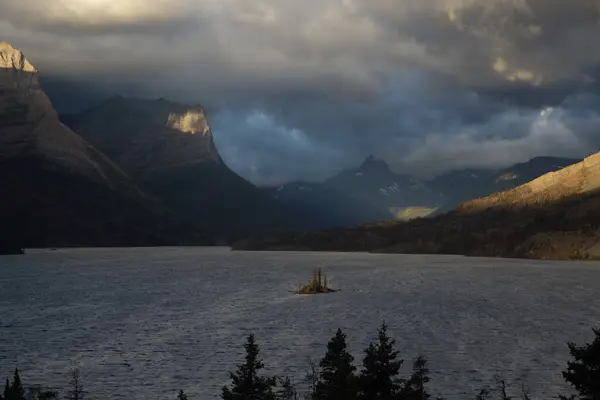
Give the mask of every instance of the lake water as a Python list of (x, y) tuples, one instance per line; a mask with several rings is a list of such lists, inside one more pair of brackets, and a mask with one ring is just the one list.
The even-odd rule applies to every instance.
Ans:
[[(385, 319), (407, 362), (421, 353), (428, 359), (432, 374), (431, 391), (448, 399), (474, 399), (476, 390), (492, 382), (497, 371), (517, 385), (524, 379), (537, 398), (550, 398), (565, 387), (560, 374), (568, 360), (567, 340), (582, 344), (594, 338), (590, 328), (600, 321), (600, 263), (509, 260), (436, 256), (377, 255), (332, 253), (259, 253), (233, 252), (223, 248), (163, 248), (159, 249), (78, 249), (53, 251), (31, 250), (24, 256), (0, 256), (0, 374), (7, 375), (18, 364), (26, 382), (59, 388), (67, 383), (69, 368), (79, 366), (86, 388), (92, 398), (171, 399), (180, 387), (193, 399), (215, 399), (228, 379), (228, 374), (242, 358), (245, 335), (255, 333), (265, 361), (271, 372), (293, 376), (298, 382), (304, 376), (308, 356), (316, 360), (324, 354), (327, 342), (339, 326), (347, 333), (350, 347), (359, 364), (363, 346), (375, 335), (378, 325)], [(324, 267), (332, 286), (343, 289), (337, 294), (301, 297), (290, 292), (300, 283), (309, 281), (312, 267)]]

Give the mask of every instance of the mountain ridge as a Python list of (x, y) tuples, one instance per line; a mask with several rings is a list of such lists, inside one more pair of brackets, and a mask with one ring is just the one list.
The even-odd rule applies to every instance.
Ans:
[(394, 219), (403, 220), (426, 216), (434, 216), (449, 211), (463, 202), (475, 198), (487, 196), (519, 185), (563, 166), (572, 164), (581, 160), (552, 157), (539, 157), (501, 169), (470, 169), (450, 171), (427, 180), (418, 179), (406, 174), (393, 173), (385, 161), (370, 155), (357, 167), (344, 170), (321, 182), (293, 182), (275, 187), (267, 187), (263, 189), (270, 196), (276, 200), (294, 207), (304, 207), (307, 217), (317, 221), (313, 227), (322, 228), (348, 226), (380, 220)]
[(464, 203), (455, 209), (432, 218), (421, 218), (406, 222), (386, 221), (367, 224), (345, 229), (334, 229), (293, 234), (246, 239), (235, 244), (233, 249), (256, 250), (363, 251), (393, 253), (460, 254), (474, 256), (555, 259), (583, 259), (600, 257), (600, 152), (568, 167), (544, 175), (534, 180), (509, 190)]
[(215, 144), (211, 128), (203, 107), (199, 105), (190, 106), (163, 99), (153, 100), (119, 96), (115, 96), (81, 113), (63, 116), (63, 121), (79, 134), (104, 152), (126, 171), (143, 190), (159, 199), (183, 220), (195, 227), (205, 229), (220, 243), (228, 241), (230, 237), (291, 228), (303, 224), (283, 207), (275, 203), (256, 187), (231, 170), (222, 159)]

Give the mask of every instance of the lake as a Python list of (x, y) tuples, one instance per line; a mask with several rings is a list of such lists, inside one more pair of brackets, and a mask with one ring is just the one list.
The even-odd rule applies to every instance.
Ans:
[[(85, 387), (93, 398), (173, 399), (179, 389), (185, 390), (191, 399), (215, 399), (228, 379), (227, 372), (242, 360), (245, 336), (254, 332), (269, 372), (292, 376), (299, 382), (305, 374), (308, 357), (317, 360), (325, 353), (326, 343), (339, 326), (347, 333), (350, 347), (358, 365), (364, 345), (375, 336), (377, 327), (385, 319), (407, 365), (418, 355), (427, 357), (432, 376), (431, 387), (434, 394), (450, 399), (474, 399), (478, 389), (493, 382), (498, 371), (518, 387), (523, 379), (537, 398), (550, 398), (565, 387), (560, 374), (568, 358), (567, 340), (582, 344), (593, 339), (591, 327), (600, 321), (600, 263), (490, 259), (453, 256), (383, 255), (339, 253), (300, 253), (232, 252), (226, 248), (140, 248), (132, 249), (109, 249), (29, 250), (25, 256), (0, 256), (0, 374), (7, 375), (18, 365), (26, 382), (61, 388), (68, 380), (68, 371), (75, 366), (80, 368)], [(292, 293), (299, 283), (308, 282), (313, 267), (321, 267), (328, 275), (331, 286), (342, 290), (331, 295), (301, 296)]]

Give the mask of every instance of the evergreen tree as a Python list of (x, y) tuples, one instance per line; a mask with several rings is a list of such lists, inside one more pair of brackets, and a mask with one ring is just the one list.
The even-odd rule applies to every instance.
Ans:
[[(8, 389), (8, 392), (6, 396), (6, 400), (25, 400), (25, 392), (19, 373), (18, 369), (15, 370), (12, 383)], [(8, 387), (8, 380), (7, 385)]]
[(308, 359), (308, 366), (309, 368), (305, 376), (305, 382), (308, 386), (308, 391), (305, 395), (305, 400), (317, 400), (317, 386), (319, 381), (320, 373), (320, 367), (314, 362), (310, 359)]
[(485, 389), (481, 389), (479, 393), (477, 394), (476, 399), (477, 400), (488, 400), (489, 398), (489, 390)]
[(3, 394), (3, 398), (4, 400), (8, 400), (10, 395), (10, 383), (8, 378), (6, 378), (6, 382)]
[(335, 336), (329, 341), (326, 354), (320, 363), (320, 374), (319, 381), (316, 388), (317, 399), (322, 400), (351, 400), (357, 398), (357, 390), (356, 377), (354, 373), (356, 369), (352, 364), (354, 359), (347, 350), (346, 340), (346, 336), (339, 328)]
[(186, 394), (185, 394), (183, 390), (180, 390), (177, 396), (177, 400), (188, 400), (188, 398)]
[[(582, 400), (600, 400), (600, 330), (594, 330), (595, 337), (592, 342), (583, 346), (577, 346), (573, 343), (568, 343), (569, 351), (574, 360), (568, 362), (567, 370), (562, 373), (564, 379), (576, 389), (579, 395), (570, 398)], [(560, 398), (566, 399), (565, 396)]]
[(427, 392), (425, 386), (429, 381), (429, 371), (426, 365), (426, 360), (422, 357), (418, 357), (413, 363), (413, 368), (411, 376), (409, 377), (401, 391), (400, 398), (403, 400), (426, 400), (432, 397)]
[(395, 341), (388, 336), (387, 331), (387, 326), (384, 321), (379, 329), (377, 343), (370, 343), (365, 350), (365, 355), (363, 361), (363, 368), (359, 377), (360, 398), (367, 400), (389, 400), (397, 397), (400, 387), (400, 385), (397, 377), (404, 360), (398, 359), (398, 351), (394, 350)]
[(276, 392), (275, 397), (276, 400), (298, 400), (298, 394), (294, 386), (291, 381), (288, 377), (284, 378), (278, 377), (277, 380), (280, 387), (278, 391)]
[(276, 385), (276, 378), (262, 377), (259, 374), (260, 370), (264, 368), (264, 364), (259, 356), (259, 348), (255, 341), (254, 335), (250, 334), (245, 345), (246, 355), (244, 364), (239, 365), (235, 373), (230, 373), (230, 377), (232, 381), (232, 388), (223, 387), (221, 396), (223, 400), (269, 400), (274, 399), (273, 387)]

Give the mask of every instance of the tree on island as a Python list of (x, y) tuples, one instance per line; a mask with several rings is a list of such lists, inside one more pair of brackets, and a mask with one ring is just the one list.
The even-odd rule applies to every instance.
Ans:
[(250, 334), (244, 347), (246, 351), (245, 363), (239, 365), (235, 373), (230, 373), (230, 377), (232, 381), (232, 387), (223, 386), (221, 397), (224, 400), (271, 400), (276, 398), (273, 390), (277, 383), (276, 378), (259, 376), (260, 370), (265, 367), (259, 355), (259, 347), (255, 342), (255, 336)]
[(346, 336), (339, 328), (335, 336), (329, 341), (326, 354), (320, 363), (320, 376), (316, 388), (316, 398), (319, 400), (351, 400), (356, 398), (357, 392), (357, 379), (354, 373), (357, 368), (353, 365), (354, 357), (347, 351)]
[(401, 386), (402, 381), (398, 377), (399, 371), (404, 361), (398, 358), (398, 351), (394, 350), (395, 340), (389, 337), (387, 331), (387, 326), (384, 321), (378, 331), (377, 343), (370, 343), (364, 351), (363, 366), (359, 378), (359, 398), (362, 400), (388, 400), (397, 399)]
[(567, 370), (562, 373), (564, 379), (574, 387), (578, 392), (578, 396), (565, 397), (564, 395), (559, 397), (564, 400), (600, 400), (600, 330), (593, 329), (595, 336), (594, 340), (590, 343), (582, 346), (578, 346), (573, 343), (569, 342), (568, 345), (570, 353), (574, 360), (567, 363)]
[(312, 272), (312, 276), (309, 283), (303, 286), (299, 284), (298, 290), (298, 294), (308, 294), (327, 293), (331, 293), (336, 291), (329, 288), (328, 285), (327, 275), (323, 274), (320, 268), (314, 268)]

